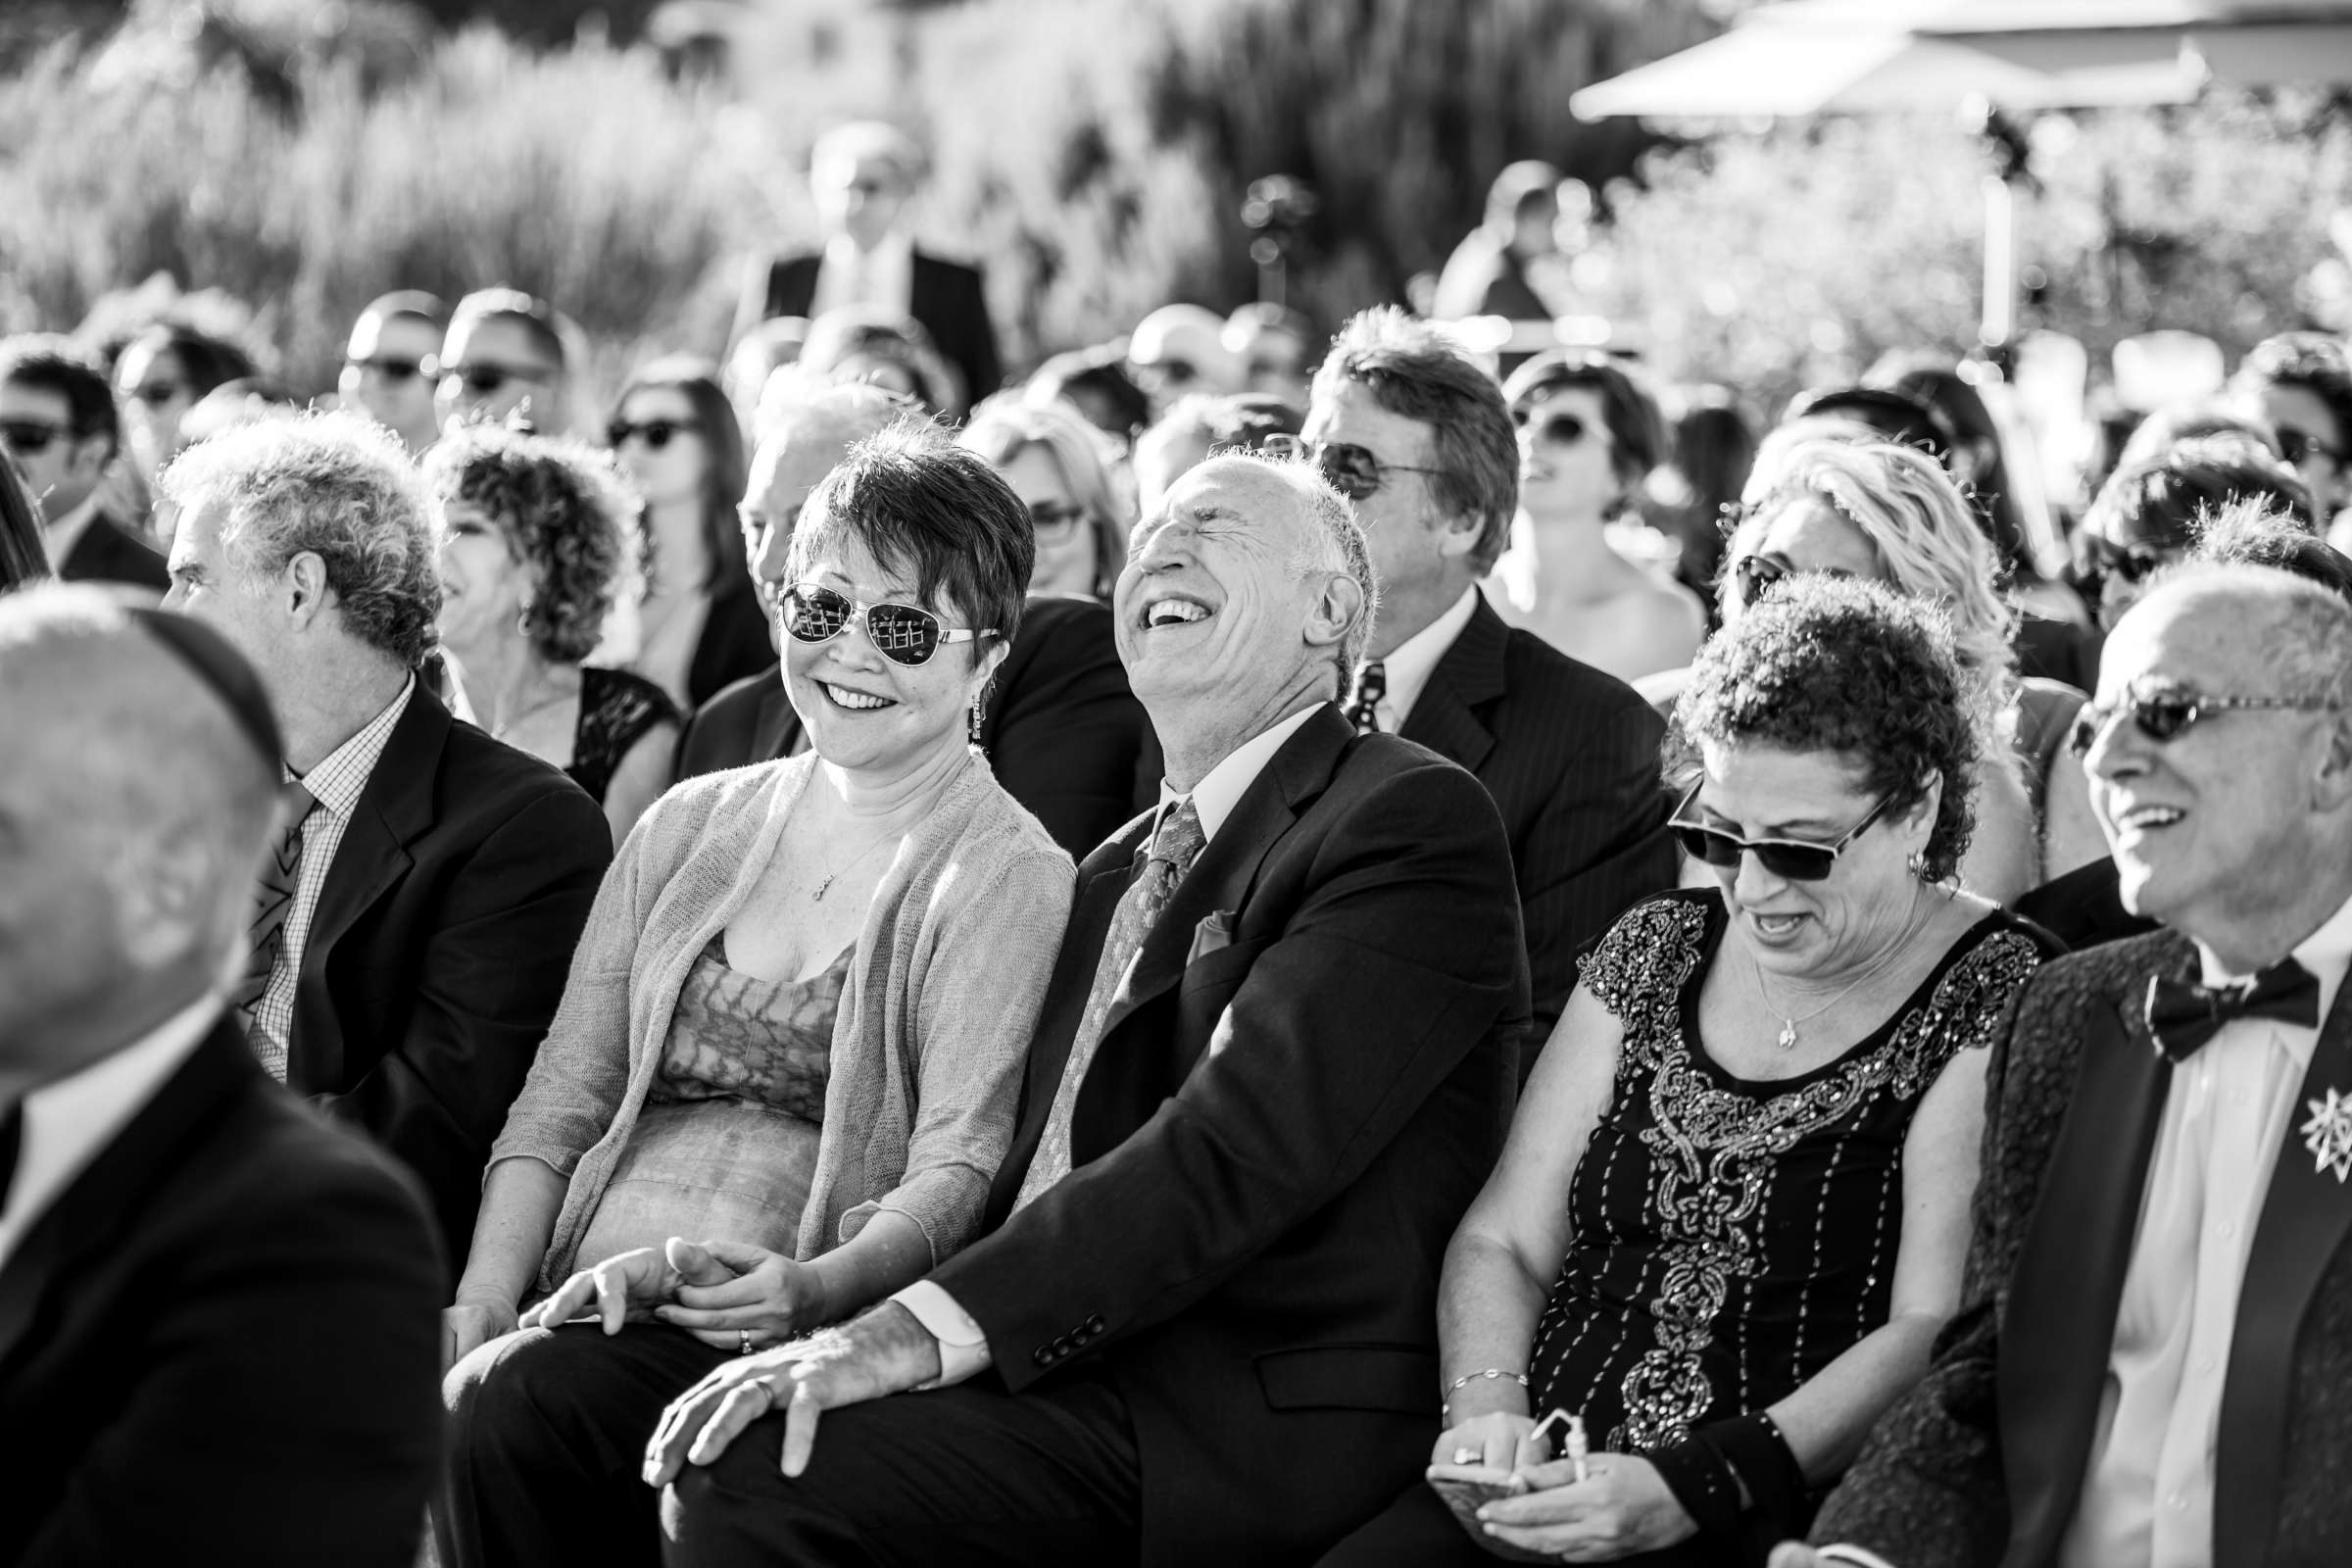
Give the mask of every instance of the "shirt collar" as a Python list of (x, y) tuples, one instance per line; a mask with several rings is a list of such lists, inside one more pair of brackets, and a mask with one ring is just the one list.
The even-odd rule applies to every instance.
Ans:
[(55, 520), (46, 523), (42, 533), (52, 571), (62, 571), (67, 559), (72, 553), (97, 514), (101, 492), (94, 488), (83, 501)]
[[(2325, 923), (2291, 950), (2291, 956), (2313, 975), (2319, 986), (2320, 1016), (2323, 1028), (2352, 965), (2352, 900), (2348, 900)], [(2317, 1046), (2318, 1030), (2288, 1027), (2280, 1032), (2299, 1062), (2307, 1065)], [(2230, 974), (2200, 945), (2199, 952), (2203, 982), (2210, 986), (2240, 983), (2248, 977)]]
[[(1201, 828), (1204, 843), (1213, 839), (1242, 797), (1281, 747), (1325, 704), (1318, 702), (1282, 719), (1226, 755), (1196, 786), (1190, 794)], [(1160, 789), (1161, 809), (1184, 798), (1163, 780)]]
[(1400, 728), (1441, 660), (1464, 630), (1475, 612), (1479, 592), (1474, 584), (1444, 613), (1398, 646), (1382, 661), (1386, 694), (1384, 700)]
[(340, 818), (349, 818), (417, 683), (413, 671), (397, 696), (378, 714), (306, 773), (299, 779), (320, 807)]
[(4, 1212), (0, 1210), (0, 1259), (13, 1250), (14, 1242), (137, 1112), (195, 1049), (220, 1011), (220, 998), (208, 994), (172, 1015), (139, 1040), (68, 1076), (47, 1083), (23, 1098), (23, 1143)]

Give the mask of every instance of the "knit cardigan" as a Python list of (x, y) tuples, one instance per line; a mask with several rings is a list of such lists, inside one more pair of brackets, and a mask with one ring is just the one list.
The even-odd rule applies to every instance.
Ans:
[[(907, 833), (880, 882), (862, 925), (837, 1011), (816, 1165), (797, 1238), (803, 1261), (849, 1240), (879, 1210), (905, 1214), (926, 1237), (934, 1266), (975, 1237), (989, 1185), (1008, 1147), (1025, 1054), (1067, 920), (1076, 878), (1071, 860), (1000, 785), (976, 752), (927, 819)], [(539, 1283), (551, 1291), (579, 1264), (575, 1254), (652, 1087), (679, 993), (698, 956), (738, 912), (767, 867), (787, 819), (819, 762), (809, 754), (681, 782), (644, 813), (606, 876), (577, 948), (560, 1007), (489, 1158), (536, 1157), (569, 1179)]]

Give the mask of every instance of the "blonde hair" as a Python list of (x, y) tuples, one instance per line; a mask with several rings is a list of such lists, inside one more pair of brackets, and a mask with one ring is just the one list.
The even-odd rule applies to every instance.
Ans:
[(1134, 509), (1123, 497), (1118, 477), (1118, 462), (1105, 437), (1072, 405), (1060, 400), (1025, 403), (1017, 392), (994, 394), (977, 406), (956, 442), (1001, 469), (1031, 445), (1041, 447), (1052, 457), (1074, 502), (1085, 514), (1097, 541), (1098, 594), (1104, 599), (1124, 566), (1126, 534)]

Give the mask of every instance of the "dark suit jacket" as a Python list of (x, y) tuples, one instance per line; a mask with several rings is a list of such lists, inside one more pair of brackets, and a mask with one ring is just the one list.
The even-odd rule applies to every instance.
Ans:
[[(1992, 1063), (1992, 1106), (1962, 1309), (1940, 1338), (1929, 1377), (1877, 1426), (1862, 1456), (1816, 1520), (1815, 1540), (1856, 1542), (1903, 1568), (2039, 1568), (2054, 1561), (2084, 1483), (2118, 1306), (2170, 1072), (2146, 1032), (2140, 1006), (2151, 975), (2197, 976), (2195, 952), (2186, 938), (2164, 930), (2055, 960), (2030, 980)], [(2219, 1425), (2214, 1524), (2216, 1568), (2310, 1568), (2352, 1561), (2352, 1496), (2342, 1466), (2352, 1450), (2352, 1186), (2318, 1168), (2297, 1134), (2308, 1102), (2352, 1085), (2352, 987), (2345, 988), (2325, 1023), (2257, 1220), (2233, 1332)]]
[[(1138, 809), (1142, 757), (1155, 760), (1148, 772), (1156, 791), (1156, 751), (1143, 708), (1132, 695), (1117, 656), (1109, 609), (1091, 599), (1039, 595), (1028, 599), (1019, 630), (998, 671), (979, 738), (1000, 782), (1075, 859), (1081, 859)], [(694, 716), (680, 739), (677, 775), (684, 778), (785, 756), (800, 742), (801, 725), (773, 666), (765, 674), (733, 684)]]
[(2156, 921), (2132, 913), (2121, 902), (2118, 869), (2111, 858), (2101, 858), (2068, 872), (2023, 894), (2014, 906), (2017, 914), (2045, 928), (2073, 952), (2156, 930)]
[(0, 1270), (0, 1407), (10, 1458), (0, 1520), (0, 1560), (25, 1568), (85, 1564), (359, 1565), (404, 1568), (412, 1561), (438, 1446), (438, 1311), (447, 1292), (423, 1204), (405, 1177), (361, 1141), (330, 1128), (266, 1079), (236, 1030), (219, 1025), (37, 1220)]
[(288, 1085), (371, 1134), (422, 1180), (453, 1263), (466, 1254), (487, 1151), (530, 1066), (562, 993), (571, 955), (612, 850), (603, 810), (560, 770), (459, 721), (420, 688), (397, 723), (342, 840), (304, 945), (288, 1053)]
[(1664, 826), (1671, 808), (1659, 780), (1662, 720), (1628, 684), (1558, 653), (1528, 630), (1508, 627), (1482, 596), (1472, 618), (1438, 664), (1399, 732), (1472, 771), (1494, 798), (1511, 844), (1529, 951), (1535, 1025), (1521, 1054), (1523, 1079), (1574, 988), (1578, 958), (1634, 902), (1676, 885), (1676, 849)]
[[(967, 397), (972, 404), (1000, 389), (1004, 378), (988, 310), (983, 274), (979, 269), (930, 255), (918, 247), (912, 254), (908, 314), (925, 328), (942, 355), (957, 367), (964, 378)], [(776, 261), (770, 266), (763, 317), (808, 316), (814, 297), (822, 253), (808, 253)]]
[(764, 614), (748, 578), (738, 571), (728, 573), (729, 585), (714, 593), (689, 664), (687, 684), (688, 707), (696, 709), (731, 684), (759, 673), (773, 662), (773, 649), (769, 640)]
[(1014, 1140), (988, 1200), (989, 1234), (937, 1270), (935, 1278), (985, 1329), (997, 1373), (1013, 1393), (1081, 1365), (1101, 1369), (1125, 1397), (1141, 1458), (1144, 1563), (1307, 1561), (1419, 1477), (1437, 1412), (1436, 1292), (1442, 1250), (1499, 1150), (1512, 1100), (1512, 1038), (1526, 1015), (1526, 971), (1506, 847), (1492, 802), (1467, 774), (1396, 736), (1357, 737), (1328, 705), (1280, 748), (1178, 888), (1135, 961), (1075, 1102), (1071, 1175), (1006, 1218), (1043, 1132), (1115, 907), (1133, 878), (1153, 817), (1141, 817), (1089, 858), (1028, 1062)]
[(62, 564), (58, 576), (67, 581), (99, 581), (128, 583), (164, 593), (171, 586), (165, 557), (101, 512), (92, 516)]

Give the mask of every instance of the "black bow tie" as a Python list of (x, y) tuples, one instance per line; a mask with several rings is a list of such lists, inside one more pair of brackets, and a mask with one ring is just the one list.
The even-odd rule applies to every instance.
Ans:
[(2319, 1024), (2320, 990), (2316, 978), (2291, 956), (2265, 969), (2241, 985), (2214, 987), (2158, 976), (2151, 980), (2145, 1004), (2145, 1018), (2162, 1054), (2177, 1063), (2186, 1059), (2207, 1043), (2230, 1019), (2259, 1015), (2313, 1028)]

